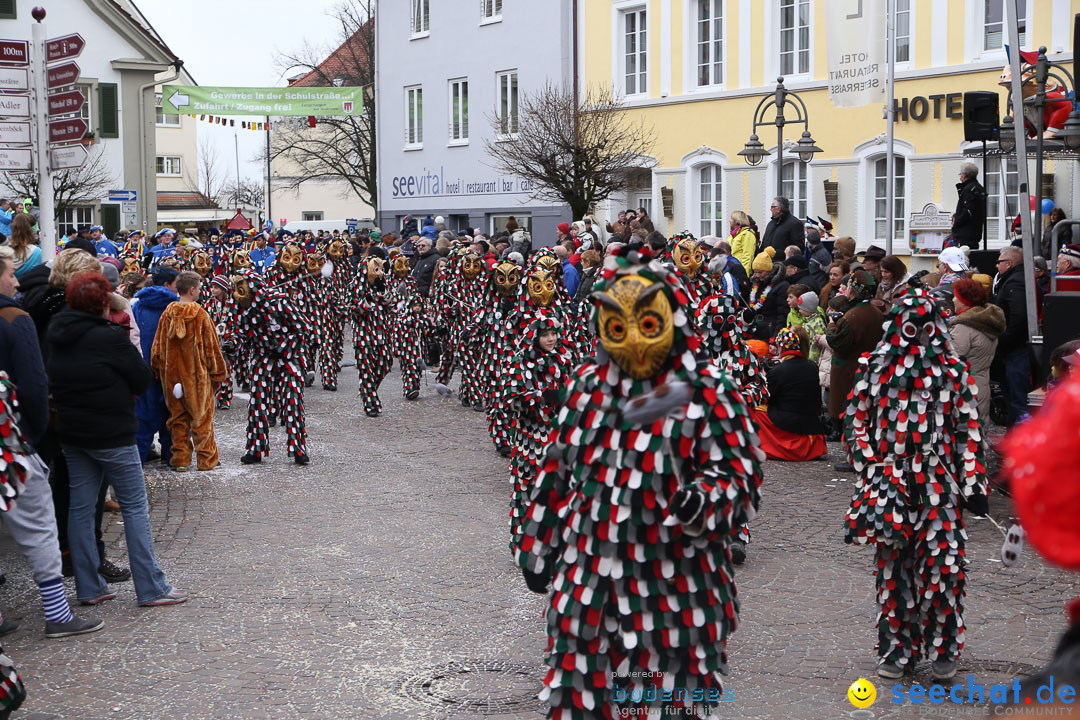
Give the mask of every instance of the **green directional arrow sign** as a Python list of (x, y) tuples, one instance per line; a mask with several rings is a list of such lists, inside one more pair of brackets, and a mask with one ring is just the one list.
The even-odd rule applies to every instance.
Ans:
[(348, 116), (363, 114), (363, 87), (293, 87), (283, 88), (261, 87), (223, 87), (164, 85), (162, 91), (162, 108), (164, 114), (191, 114), (275, 116)]

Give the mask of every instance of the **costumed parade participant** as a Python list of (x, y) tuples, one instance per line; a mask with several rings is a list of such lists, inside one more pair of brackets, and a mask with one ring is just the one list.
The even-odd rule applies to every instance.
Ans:
[(483, 260), (477, 251), (466, 249), (461, 255), (457, 268), (459, 276), (450, 293), (450, 301), (460, 305), (451, 333), (451, 342), (454, 346), (453, 354), (461, 370), (461, 380), (459, 394), (462, 406), (471, 407), (478, 411), (485, 411), (484, 389), (486, 385), (482, 376), (481, 352), (487, 337), (479, 321), (479, 314), (485, 306), (488, 282)]
[(226, 275), (214, 275), (209, 281), (212, 297), (211, 302), (204, 306), (210, 316), (218, 335), (219, 341), (226, 364), (226, 376), (216, 393), (216, 409), (230, 409), (233, 396), (233, 377), (240, 358), (238, 351), (239, 309), (234, 299), (232, 281)]
[(321, 344), (325, 339), (326, 307), (324, 302), (327, 279), (322, 272), (325, 265), (328, 271), (332, 266), (327, 266), (322, 255), (316, 249), (306, 255), (297, 282), (299, 293), (296, 303), (298, 310), (307, 323), (305, 343), (307, 378), (306, 387), (314, 386), (316, 363), (321, 361)]
[(940, 310), (925, 291), (915, 289), (901, 298), (888, 314), (883, 341), (858, 363), (853, 394), (844, 417), (851, 461), (859, 478), (845, 521), (845, 542), (875, 546), (876, 583), (880, 610), (878, 618), (878, 675), (895, 680), (911, 670), (922, 657), (930, 658), (935, 680), (952, 678), (964, 642), (965, 546), (967, 538), (962, 514), (964, 508), (976, 515), (987, 515), (987, 486), (975, 395), (975, 380), (949, 348), (948, 331)]
[(422, 359), (424, 341), (433, 328), (424, 310), (424, 298), (417, 292), (415, 279), (410, 274), (411, 268), (408, 258), (402, 254), (396, 254), (391, 261), (391, 268), (393, 289), (392, 294), (395, 299), (394, 313), (390, 328), (392, 355), (396, 357), (401, 371), (403, 396), (408, 400), (419, 399), (422, 372), (425, 366)]
[[(515, 556), (531, 590), (547, 593), (548, 671), (540, 698), (551, 704), (549, 718), (605, 719), (680, 709), (684, 715), (706, 718), (719, 703), (722, 675), (727, 673), (726, 640), (737, 624), (738, 606), (728, 545), (734, 529), (755, 514), (759, 499), (761, 453), (748, 410), (732, 381), (709, 363), (699, 361), (700, 338), (687, 315), (689, 299), (677, 276), (645, 252), (625, 247), (607, 257), (601, 279), (594, 285), (592, 327), (598, 338), (595, 358), (581, 363), (561, 397), (564, 404), (552, 425), (546, 457), (525, 515)], [(687, 694), (665, 699), (664, 689), (678, 688)]]
[(465, 247), (456, 239), (449, 253), (445, 258), (437, 262), (430, 298), (433, 308), (435, 324), (441, 347), (439, 370), (436, 379), (436, 388), (441, 394), (449, 395), (450, 391), (448, 387), (458, 363), (455, 332), (460, 314), (466, 311), (456, 298), (456, 286), (459, 281), (458, 266)]
[(563, 324), (554, 311), (549, 309), (537, 312), (528, 326), (523, 342), (525, 349), (513, 357), (510, 366), (510, 375), (499, 380), (507, 384), (505, 401), (515, 421), (514, 442), (510, 467), (512, 488), (510, 508), (511, 550), (515, 548), (521, 536), (521, 525), (526, 505), (532, 493), (534, 480), (544, 457), (551, 421), (557, 410), (559, 392), (570, 377), (572, 348), (563, 336)]
[(488, 405), (489, 432), (497, 450), (502, 456), (509, 456), (513, 446), (512, 431), (514, 422), (500, 396), (505, 385), (501, 373), (508, 357), (513, 357), (517, 339), (512, 332), (517, 324), (517, 308), (520, 289), (522, 268), (516, 263), (505, 260), (496, 263), (490, 274), (490, 280), (494, 289), (487, 310), (490, 335), (484, 344), (482, 365), (487, 383), (485, 394)]
[(285, 296), (268, 290), (259, 274), (250, 271), (233, 277), (233, 297), (240, 310), (237, 335), (241, 345), (241, 354), (251, 358), (250, 396), (249, 400), (246, 453), (240, 460), (245, 464), (259, 463), (269, 455), (269, 422), (272, 409), (277, 409), (285, 426), (287, 437), (287, 452), (299, 466), (308, 464), (303, 399), (303, 376), (301, 340), (305, 325), (295, 309)]
[(204, 250), (195, 250), (191, 260), (191, 268), (203, 278), (200, 288), (200, 294), (198, 300), (199, 304), (209, 313), (213, 298), (210, 282), (210, 277), (213, 270), (213, 263), (210, 254)]
[(359, 378), (359, 392), (366, 414), (371, 417), (379, 416), (382, 408), (377, 389), (392, 367), (392, 349), (390, 345), (391, 301), (388, 295), (384, 275), (384, 261), (378, 257), (366, 257), (359, 268), (354, 285), (355, 296), (352, 313), (354, 328), (354, 352)]
[(344, 349), (344, 326), (352, 311), (355, 290), (354, 286), (356, 274), (346, 257), (346, 244), (339, 239), (335, 239), (326, 244), (324, 255), (332, 270), (323, 283), (324, 299), (322, 318), (323, 324), (323, 334), (320, 340), (319, 362), (324, 390), (336, 391)]
[[(7, 372), (0, 370), (0, 511), (6, 512), (12, 508), (18, 495), (24, 490), (27, 480), (32, 477), (31, 463), (35, 462), (33, 449), (16, 422), (18, 403), (15, 390)], [(4, 649), (0, 645), (0, 720), (4, 719), (20, 707), (26, 696), (25, 688), (11, 658), (4, 653)], [(53, 552), (58, 552), (53, 527)], [(62, 583), (57, 569), (57, 586)], [(39, 458), (36, 463), (43, 464)], [(63, 600), (62, 585), (60, 592)]]
[(667, 253), (673, 266), (679, 272), (680, 277), (690, 296), (691, 304), (694, 309), (712, 292), (711, 284), (706, 274), (706, 259), (705, 250), (700, 242), (687, 230), (682, 233), (674, 236), (669, 241)]

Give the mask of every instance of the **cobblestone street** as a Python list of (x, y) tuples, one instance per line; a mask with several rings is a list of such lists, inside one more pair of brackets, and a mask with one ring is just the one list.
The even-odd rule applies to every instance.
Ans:
[[(25, 679), (30, 697), (16, 718), (324, 718), (391, 719), (542, 718), (538, 692), (544, 641), (543, 598), (529, 593), (507, 550), (508, 472), (487, 437), (485, 416), (437, 395), (428, 374), (419, 403), (404, 402), (396, 370), (382, 385), (383, 417), (367, 418), (357, 402), (355, 370), (347, 368), (339, 392), (306, 391), (311, 466), (299, 468), (285, 458), (284, 430), (274, 429), (270, 461), (252, 469), (241, 465), (245, 403), (219, 414), (218, 436), (223, 466), (209, 473), (174, 474), (154, 465), (147, 475), (157, 554), (170, 582), (194, 595), (188, 604), (158, 609), (137, 608), (131, 583), (119, 584), (119, 598), (84, 613), (105, 617), (105, 630), (85, 637), (46, 641), (38, 594), (25, 564), (5, 532), (0, 550), (8, 581), (0, 589), (4, 614), (23, 626), (3, 641)], [(830, 464), (839, 459), (834, 444), (828, 463), (767, 464), (761, 512), (737, 582), (743, 606), (741, 623), (729, 646), (734, 701), (723, 705), (721, 718), (924, 717), (918, 707), (892, 705), (885, 683), (876, 680), (872, 550), (844, 545), (841, 527), (854, 478), (837, 476)], [(1080, 593), (1078, 579), (1050, 568), (1029, 552), (1013, 569), (996, 562), (1003, 537), (984, 519), (970, 523), (967, 642), (958, 673), (988, 684), (1024, 674), (1048, 659), (1064, 625), (1063, 604)], [(848, 685), (861, 675), (876, 682), (879, 700), (869, 711), (855, 711), (845, 697)], [(119, 514), (108, 514), (111, 558), (126, 566)], [(994, 496), (990, 513), (1003, 524), (1009, 517), (1007, 500)], [(930, 671), (924, 664), (915, 675), (926, 684)]]

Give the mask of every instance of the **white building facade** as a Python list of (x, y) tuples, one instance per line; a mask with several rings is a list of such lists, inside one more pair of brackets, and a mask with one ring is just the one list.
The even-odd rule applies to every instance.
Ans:
[(376, 86), (379, 184), (378, 223), (383, 231), (401, 229), (405, 217), (443, 216), (448, 229), (480, 228), (486, 235), (504, 229), (509, 216), (534, 234), (534, 244), (549, 244), (554, 238), (557, 224), (571, 219), (569, 207), (532, 200), (529, 184), (522, 178), (498, 172), (485, 149), (485, 141), (512, 136), (519, 124), (518, 99), (548, 83), (563, 84), (572, 82), (570, 3), (551, 0), (505, 3), (501, 0), (381, 0), (376, 13)]

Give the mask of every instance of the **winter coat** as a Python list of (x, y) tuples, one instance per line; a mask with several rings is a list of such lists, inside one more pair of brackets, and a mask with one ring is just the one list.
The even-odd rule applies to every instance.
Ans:
[(592, 291), (592, 287), (601, 270), (601, 266), (597, 266), (583, 271), (578, 289), (574, 296), (574, 300), (578, 305), (582, 305), (588, 302), (588, 296)]
[(135, 396), (146, 391), (151, 380), (150, 370), (121, 327), (101, 316), (68, 309), (57, 314), (50, 324), (47, 335), (51, 348), (47, 369), (56, 412), (55, 428), (61, 441), (82, 448), (105, 449), (134, 445), (138, 423), (135, 413)]
[(163, 286), (150, 286), (138, 291), (135, 296), (136, 302), (132, 306), (133, 315), (140, 331), (140, 339), (142, 355), (149, 362), (160, 318), (162, 314), (169, 304), (178, 300), (177, 294)]
[(131, 302), (124, 296), (117, 293), (111, 293), (110, 298), (110, 315), (109, 319), (125, 327), (128, 331), (128, 337), (135, 347), (141, 351), (141, 334), (137, 323), (135, 322), (131, 306)]
[(1006, 329), (1005, 315), (1000, 308), (992, 304), (968, 309), (953, 318), (950, 323), (953, 348), (957, 355), (969, 363), (969, 372), (976, 380), (979, 419), (985, 427), (989, 421), (990, 394), (989, 369), (994, 357), (999, 338)]
[(830, 379), (830, 392), (829, 413), (831, 417), (838, 418), (842, 417), (847, 408), (847, 397), (853, 388), (859, 357), (875, 348), (882, 337), (884, 316), (880, 310), (868, 303), (860, 303), (849, 309), (827, 333), (827, 341), (833, 352)]
[(992, 302), (1002, 310), (1006, 324), (1005, 331), (1000, 335), (997, 352), (1003, 356), (1019, 348), (1028, 346), (1028, 331), (1024, 274), (1023, 265), (1015, 265), (999, 276)]
[(769, 396), (767, 413), (769, 418), (779, 429), (796, 434), (807, 435), (824, 434), (824, 429), (820, 420), (821, 394), (817, 379), (817, 368), (810, 360), (796, 356), (792, 356), (777, 365), (768, 372), (767, 381)]
[(973, 249), (978, 249), (982, 238), (986, 209), (987, 196), (985, 190), (974, 177), (962, 183), (957, 183), (958, 199), (952, 226), (952, 235), (958, 243)]
[(51, 269), (42, 265), (30, 271), (19, 280), (20, 296), (20, 303), (34, 322), (38, 336), (38, 342), (42, 353), (43, 361), (47, 364), (48, 360), (49, 346), (46, 337), (46, 333), (50, 320), (66, 306), (66, 299), (64, 289), (51, 286), (48, 281)]
[(15, 387), (19, 404), (18, 419), (20, 428), (31, 445), (38, 441), (46, 429), (48, 421), (48, 381), (38, 343), (36, 328), (32, 318), (12, 299), (0, 293), (0, 371), (6, 372)]
[(416, 281), (417, 291), (427, 298), (430, 288), (435, 266), (440, 256), (436, 250), (433, 248), (421, 255), (412, 271), (412, 276)]
[(786, 247), (793, 245), (802, 250), (805, 242), (805, 232), (803, 223), (789, 213), (784, 213), (777, 218), (770, 219), (764, 234), (761, 247), (772, 246), (776, 251), (775, 258), (783, 258)]
[(813, 293), (820, 293), (821, 289), (821, 285), (813, 275), (807, 269), (799, 269), (794, 273), (786, 278), (790, 286), (800, 283), (806, 285)]
[(887, 311), (895, 303), (910, 289), (908, 282), (911, 274), (906, 274), (899, 281), (891, 285), (883, 282), (879, 284), (876, 291), (875, 298), (883, 302), (884, 307), (883, 311)]
[(731, 255), (737, 259), (744, 268), (751, 266), (756, 252), (757, 239), (755, 233), (749, 226), (741, 227), (735, 235), (731, 237), (730, 243), (731, 247)]

